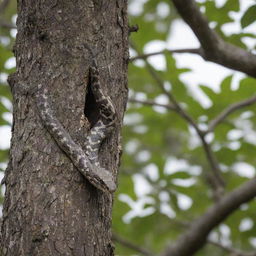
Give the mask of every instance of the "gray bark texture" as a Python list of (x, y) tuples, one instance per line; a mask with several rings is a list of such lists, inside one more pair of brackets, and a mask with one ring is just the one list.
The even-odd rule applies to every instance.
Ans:
[(102, 192), (95, 188), (81, 175), (44, 127), (38, 113), (35, 102), (35, 92), (39, 83), (48, 87), (52, 106), (56, 116), (77, 144), (82, 145), (88, 130), (88, 125), (82, 125), (82, 117), (85, 110), (89, 121), (92, 125), (98, 117), (97, 107), (90, 96), (86, 96), (89, 80), (89, 68), (92, 58), (88, 46), (95, 52), (103, 88), (113, 101), (117, 111), (118, 119), (115, 131), (104, 141), (100, 151), (100, 161), (102, 166), (111, 171), (117, 180), (120, 151), (120, 130), (127, 99), (128, 30), (126, 7), (127, 0), (90, 0), (84, 1), (18, 0), (17, 40), (14, 49), (17, 61), (17, 71), (9, 77), (9, 83), (11, 87), (13, 96), (13, 114), (14, 120), (9, 163), (4, 180), (6, 187), (1, 234), (2, 256), (29, 256), (34, 255), (47, 256), (68, 255), (105, 256), (114, 255), (111, 239), (111, 218), (113, 197)]

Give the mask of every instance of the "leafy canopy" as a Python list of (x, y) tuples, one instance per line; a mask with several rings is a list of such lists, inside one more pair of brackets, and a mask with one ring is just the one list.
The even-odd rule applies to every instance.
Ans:
[[(214, 77), (209, 77), (210, 85), (199, 84), (195, 86), (181, 78), (193, 72), (193, 68), (181, 68), (179, 64), (179, 55), (172, 55), (166, 50), (160, 58), (163, 68), (154, 63), (158, 59), (148, 59), (149, 63), (143, 59), (133, 61), (129, 67), (129, 78), (130, 98), (134, 100), (129, 102), (124, 122), (123, 137), (123, 146), (124, 150), (119, 179), (119, 189), (116, 195), (113, 216), (113, 233), (147, 249), (154, 254), (163, 250), (167, 244), (176, 239), (185, 230), (188, 223), (202, 214), (213, 202), (213, 193), (207, 179), (210, 172), (210, 167), (200, 140), (193, 127), (176, 112), (164, 107), (151, 104), (158, 103), (172, 106), (172, 103), (166, 94), (171, 93), (182, 107), (202, 129), (206, 129), (211, 121), (230, 105), (255, 95), (255, 80), (245, 76), (237, 82), (236, 72), (231, 72), (221, 83), (217, 91)], [(219, 164), (223, 178), (227, 184), (226, 188), (229, 192), (255, 175), (256, 158), (255, 153), (256, 135), (255, 130), (256, 118), (253, 104), (234, 112), (221, 123), (206, 138)], [(138, 24), (139, 32), (130, 34), (131, 44), (131, 56), (141, 54), (157, 41), (163, 45), (170, 40), (170, 36), (179, 17), (171, 1), (137, 0), (129, 0), (130, 25)], [(255, 40), (256, 34), (246, 29), (255, 24), (256, 5), (249, 6), (241, 14), (241, 0), (228, 0), (220, 7), (215, 0), (199, 1), (201, 9), (224, 40), (251, 51), (255, 49)], [(212, 236), (219, 241), (230, 243), (244, 250), (252, 250), (256, 239), (255, 218), (256, 206), (254, 202), (243, 206), (212, 232)], [(11, 111), (8, 103), (12, 98), (7, 84), (7, 77), (13, 70), (11, 62), (15, 30), (0, 27), (0, 131), (11, 126), (9, 115)], [(221, 249), (209, 244), (197, 255), (226, 255)], [(3, 17), (7, 23), (12, 24), (16, 10), (14, 1), (11, 1)], [(8, 149), (2, 147), (0, 143), (0, 171), (4, 171), (8, 158)], [(116, 247), (116, 255), (133, 255), (134, 250), (117, 242)], [(241, 28), (239, 32), (225, 33), (225, 26), (229, 26), (232, 22)], [(199, 91), (210, 103), (206, 108), (201, 100), (196, 97)], [(5, 135), (1, 134), (1, 140)]]

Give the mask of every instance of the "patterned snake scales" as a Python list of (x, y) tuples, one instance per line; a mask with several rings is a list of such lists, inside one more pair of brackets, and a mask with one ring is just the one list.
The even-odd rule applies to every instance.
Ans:
[(60, 148), (65, 152), (72, 162), (84, 177), (94, 186), (104, 192), (111, 193), (116, 190), (116, 185), (111, 172), (101, 167), (98, 158), (98, 152), (102, 142), (110, 133), (113, 129), (116, 121), (116, 113), (115, 108), (109, 96), (105, 95), (101, 88), (101, 85), (99, 79), (99, 72), (96, 64), (95, 63), (90, 67), (89, 74), (90, 72), (91, 89), (100, 111), (100, 118), (90, 130), (85, 140), (85, 153), (81, 146), (75, 143), (69, 134), (56, 117), (51, 109), (48, 97), (48, 89), (39, 84), (36, 96), (36, 101), (39, 114), (45, 127), (52, 136)]

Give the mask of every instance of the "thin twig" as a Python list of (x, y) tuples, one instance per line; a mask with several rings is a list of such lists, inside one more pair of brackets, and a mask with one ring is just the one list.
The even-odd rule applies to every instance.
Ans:
[(132, 98), (131, 99), (130, 97), (129, 102), (133, 103), (137, 103), (150, 106), (156, 106), (165, 108), (169, 110), (175, 110), (175, 107), (173, 105), (169, 104), (164, 104), (156, 103), (155, 101), (151, 100), (139, 100)]
[(191, 116), (184, 110), (183, 109), (170, 92), (165, 89), (162, 79), (161, 79), (149, 63), (146, 60), (146, 67), (148, 71), (152, 77), (157, 83), (159, 87), (162, 91), (169, 99), (170, 101), (173, 105), (175, 111), (184, 119), (191, 125), (194, 127), (198, 134), (201, 134), (202, 132), (199, 128), (198, 126)]
[(208, 239), (208, 243), (217, 247), (221, 248), (221, 249), (230, 253), (232, 253), (233, 256), (256, 256), (256, 252), (245, 252), (228, 246), (226, 246), (220, 243), (209, 240)]
[(186, 49), (166, 49), (159, 51), (146, 54), (137, 55), (137, 56), (130, 58), (130, 62), (134, 61), (138, 59), (147, 59), (147, 58), (152, 56), (159, 55), (167, 53), (173, 54), (174, 53), (186, 53), (197, 54), (201, 56), (202, 56), (203, 53), (201, 48), (188, 48)]
[(153, 256), (156, 255), (152, 253), (146, 249), (136, 245), (131, 242), (126, 240), (127, 239), (122, 238), (118, 235), (117, 234), (113, 234), (112, 237), (113, 241), (115, 241), (124, 246), (137, 252), (142, 254), (146, 256)]
[(214, 195), (216, 200), (220, 199), (219, 198), (223, 193), (224, 188), (225, 186), (225, 182), (222, 177), (218, 162), (209, 144), (207, 143), (204, 135), (198, 134), (202, 142), (203, 148), (211, 168), (212, 172), (214, 173), (215, 179), (214, 179), (211, 177), (209, 177), (212, 183), (213, 188), (214, 186), (215, 195)]
[(172, 103), (174, 107), (174, 110), (195, 129), (200, 139), (201, 139), (204, 150), (214, 176), (210, 177), (211, 181), (211, 185), (212, 185), (215, 192), (215, 196), (217, 200), (223, 191), (223, 190), (225, 183), (221, 176), (221, 174), (217, 159), (215, 157), (211, 149), (209, 144), (206, 142), (205, 137), (206, 134), (199, 128), (197, 124), (193, 119), (180, 105), (173, 96), (173, 95), (166, 90), (161, 79), (152, 67), (147, 63), (146, 62), (146, 66), (148, 70), (151, 75), (155, 80), (164, 93), (168, 96), (169, 99)]
[[(222, 178), (220, 170), (217, 159), (215, 157), (211, 149), (209, 144), (206, 142), (205, 137), (206, 133), (202, 131), (201, 130), (197, 124), (193, 119), (180, 105), (176, 100), (172, 94), (168, 91), (165, 88), (162, 80), (153, 68), (148, 62), (149, 61), (145, 60), (146, 68), (159, 87), (162, 91), (169, 99), (172, 104), (174, 112), (175, 111), (176, 112), (194, 128), (202, 142), (205, 153), (210, 165), (213, 174), (214, 175), (209, 177), (211, 180), (210, 184), (212, 187), (215, 193), (215, 197), (219, 199), (219, 195), (223, 192), (223, 188), (225, 183)], [(132, 47), (137, 51), (136, 47), (135, 46), (132, 42), (130, 42)]]
[(131, 34), (133, 32), (138, 32), (139, 28), (137, 24), (134, 25), (130, 26), (129, 25), (128, 30), (129, 34)]
[(148, 66), (148, 70), (152, 76), (156, 80), (158, 84), (165, 94), (167, 94), (169, 98), (173, 105), (167, 104), (160, 104), (153, 101), (141, 101), (133, 99), (128, 100), (131, 102), (139, 103), (147, 105), (164, 107), (167, 109), (172, 110), (177, 112), (187, 121), (194, 127), (202, 142), (206, 156), (210, 165), (216, 177), (215, 181), (212, 177), (209, 177), (211, 184), (215, 189), (216, 193), (214, 194), (217, 200), (222, 193), (225, 183), (220, 174), (218, 162), (213, 153), (208, 143), (206, 142), (205, 137), (206, 134), (213, 131), (216, 126), (225, 119), (228, 115), (237, 110), (244, 107), (254, 104), (256, 101), (256, 95), (250, 98), (237, 103), (232, 104), (223, 111), (214, 119), (210, 122), (208, 130), (204, 133), (200, 130), (198, 126), (194, 121), (179, 105), (173, 97), (170, 98), (170, 93), (165, 90), (161, 80), (151, 66)]
[(256, 96), (254, 96), (250, 98), (236, 103), (232, 104), (222, 111), (217, 117), (210, 121), (208, 129), (209, 132), (212, 132), (218, 124), (219, 124), (229, 115), (235, 111), (247, 106), (249, 106), (255, 103), (256, 103)]

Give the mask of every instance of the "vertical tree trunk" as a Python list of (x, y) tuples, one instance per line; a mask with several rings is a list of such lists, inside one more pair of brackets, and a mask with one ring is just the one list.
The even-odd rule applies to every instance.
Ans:
[(100, 151), (100, 161), (102, 165), (112, 172), (115, 178), (117, 177), (119, 159), (120, 129), (127, 98), (128, 30), (126, 12), (127, 0), (89, 0), (85, 1), (18, 0), (18, 18), (17, 23), (18, 31), (15, 49), (15, 53), (17, 60), (17, 72), (8, 79), (13, 93), (14, 118), (13, 133), (10, 156), (10, 160), (5, 177), (6, 190), (3, 214), (2, 233), (2, 247), (3, 255), (13, 256), (46, 255), (78, 255), (98, 256), (113, 255), (113, 248), (111, 244), (111, 216), (113, 197), (106, 194), (93, 187), (79, 172), (56, 143), (43, 125), (38, 113), (35, 102), (35, 93), (38, 83), (48, 87), (52, 109), (57, 117), (76, 143), (82, 144), (88, 131), (88, 127), (81, 120), (85, 108), (90, 122), (94, 122), (98, 112), (96, 105), (90, 100), (85, 100), (89, 79), (89, 67), (92, 61), (92, 56), (88, 50), (88, 45), (95, 53), (100, 72), (100, 77), (105, 91), (114, 101), (118, 116), (118, 120), (115, 131), (104, 141)]

